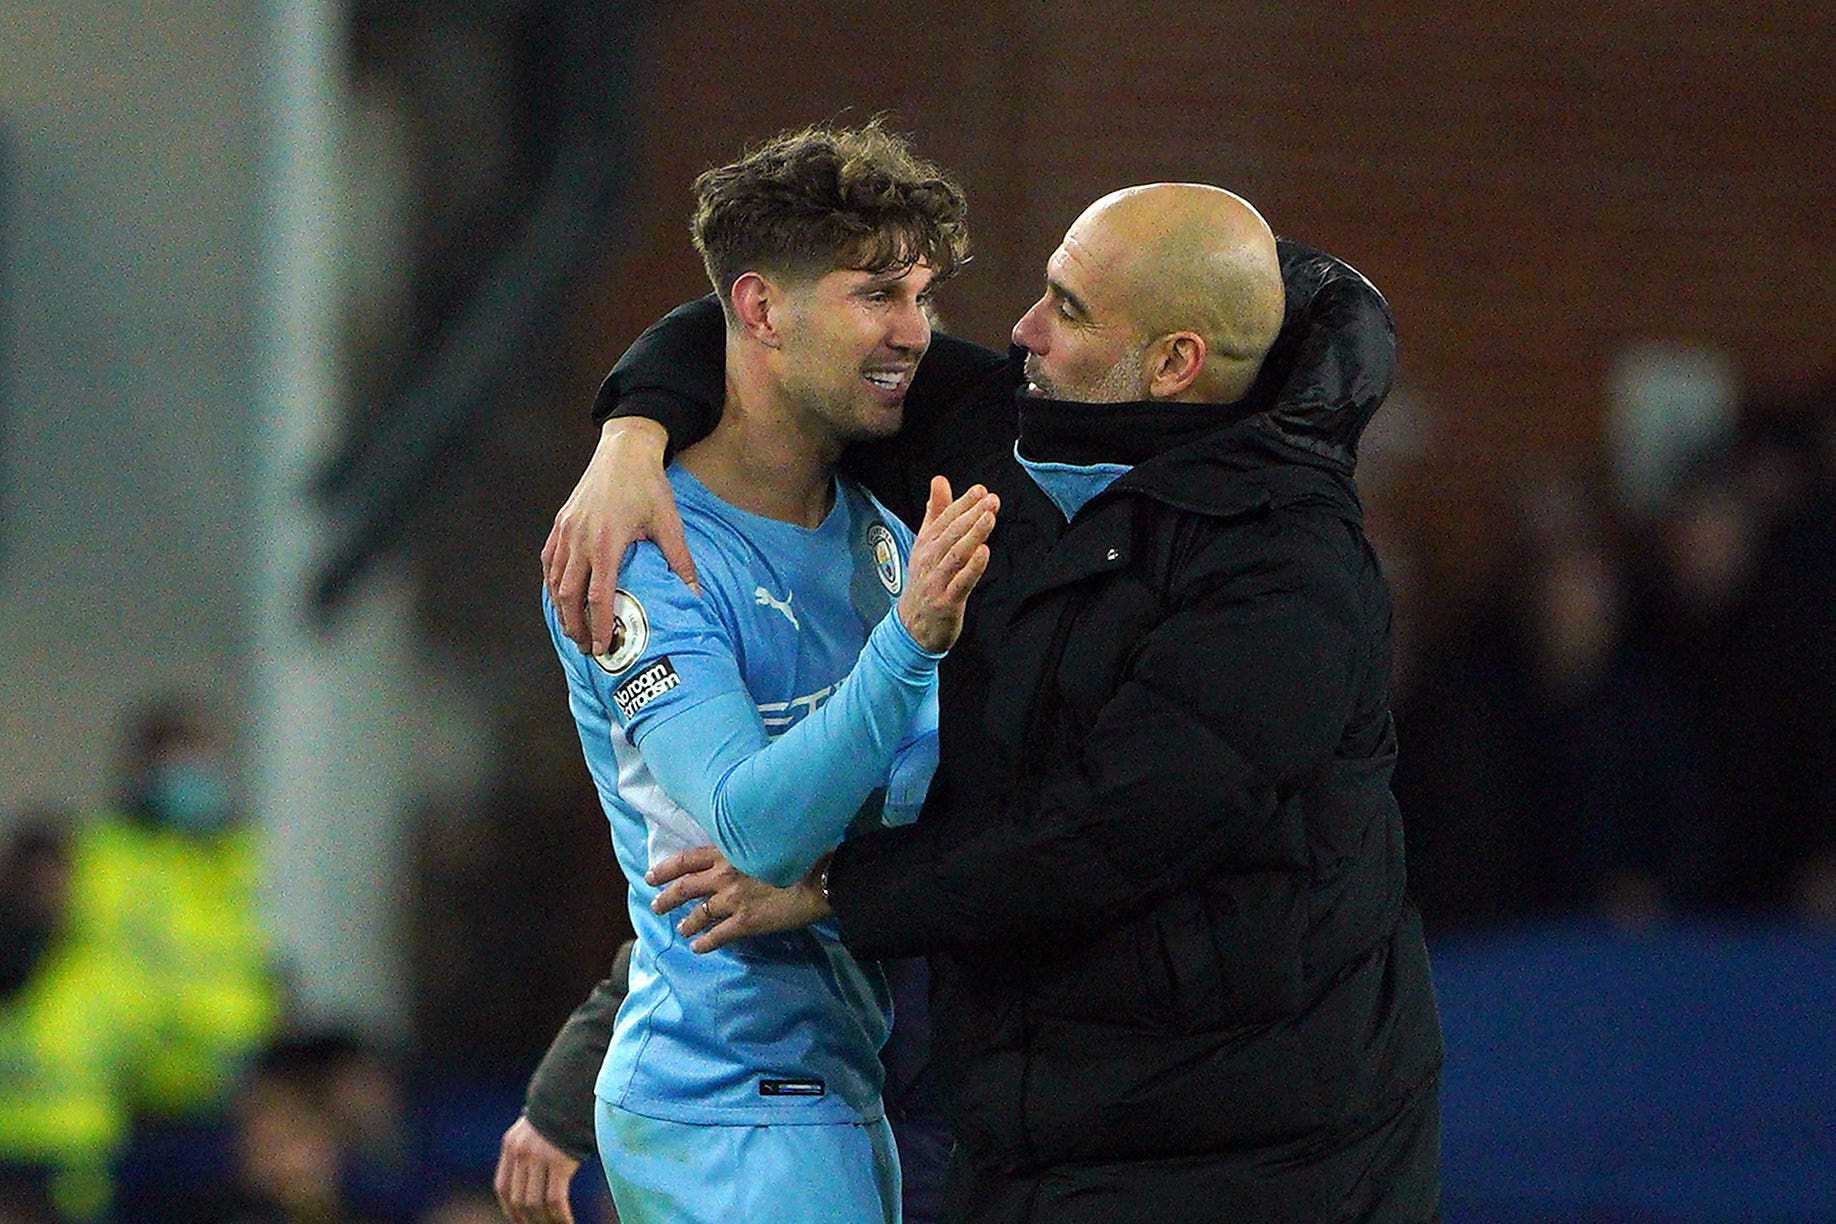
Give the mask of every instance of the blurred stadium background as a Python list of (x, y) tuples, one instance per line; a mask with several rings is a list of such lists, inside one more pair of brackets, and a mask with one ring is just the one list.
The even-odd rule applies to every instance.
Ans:
[(1201, 0), (732, 5), (703, 0), (275, 0), (243, 4), (0, 1), (0, 834), (47, 813), (82, 821), (117, 799), (121, 736), (142, 700), (184, 691), (226, 714), (239, 794), (263, 843), (262, 893), (298, 1030), (351, 1029), (390, 1054), (439, 1177), (482, 1188), (527, 1070), (625, 935), (621, 893), (538, 613), (538, 549), (593, 440), (587, 409), (601, 374), (648, 320), (704, 287), (684, 230), (692, 176), (781, 127), (886, 114), (968, 188), (977, 258), (940, 303), (950, 330), (996, 345), (1036, 292), (1043, 261), (1083, 204), (1119, 184), (1210, 180), (1253, 199), (1277, 230), (1346, 257), (1388, 294), (1404, 346), (1404, 379), (1369, 438), (1359, 481), (1400, 602), (1399, 718), (1414, 881), (1431, 924), (1450, 1049), (1445, 1109), (1449, 1221), (1836, 1221), (1836, 410), (1835, 24), (1822, 3), (1230, 3)]

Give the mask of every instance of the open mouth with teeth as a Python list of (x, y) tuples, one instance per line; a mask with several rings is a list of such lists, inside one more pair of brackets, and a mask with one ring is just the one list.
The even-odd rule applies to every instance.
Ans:
[(887, 393), (901, 391), (909, 381), (909, 373), (905, 371), (883, 370), (866, 372), (864, 378), (875, 387)]

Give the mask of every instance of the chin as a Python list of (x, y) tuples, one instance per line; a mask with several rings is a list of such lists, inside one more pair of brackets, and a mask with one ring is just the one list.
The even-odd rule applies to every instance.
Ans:
[(902, 407), (889, 411), (883, 409), (861, 414), (844, 433), (847, 441), (872, 441), (890, 437), (898, 433), (903, 423)]

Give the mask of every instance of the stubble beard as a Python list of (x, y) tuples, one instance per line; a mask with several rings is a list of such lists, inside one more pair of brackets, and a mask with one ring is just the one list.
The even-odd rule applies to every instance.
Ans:
[(1123, 357), (1092, 383), (1082, 387), (1060, 387), (1047, 376), (1035, 357), (1029, 355), (1024, 364), (1025, 377), (1040, 389), (1040, 398), (1065, 402), (1104, 403), (1130, 402), (1146, 398), (1144, 380), (1147, 345), (1143, 344)]
[(809, 389), (800, 399), (809, 416), (821, 422), (838, 441), (845, 443), (876, 440), (892, 436), (898, 432), (903, 422), (903, 404), (889, 408), (872, 402), (866, 393), (850, 394), (846, 391)]

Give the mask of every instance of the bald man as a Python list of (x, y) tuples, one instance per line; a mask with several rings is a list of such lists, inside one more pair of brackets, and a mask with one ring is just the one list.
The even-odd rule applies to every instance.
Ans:
[[(833, 914), (848, 947), (864, 958), (928, 955), (933, 974), (933, 1055), (957, 1145), (947, 1217), (982, 1222), (1430, 1220), (1437, 1216), (1440, 1034), (1419, 918), (1404, 898), (1402, 822), (1389, 787), (1396, 748), (1388, 706), (1391, 607), (1352, 481), (1358, 437), (1388, 391), (1396, 359), (1390, 314), (1380, 294), (1347, 264), (1274, 236), (1247, 201), (1213, 186), (1159, 183), (1109, 194), (1079, 216), (1047, 263), (1044, 293), (1016, 324), (1008, 357), (937, 335), (910, 390), (901, 438), (855, 448), (845, 462), (897, 513), (914, 514), (932, 472), (998, 492), (1004, 512), (957, 648), (941, 667), (940, 768), (918, 823), (849, 839), (820, 873), (785, 891), (741, 877), (710, 851), (689, 852), (654, 872), (659, 910), (679, 908), (679, 929), (699, 952)], [(719, 309), (691, 304), (646, 333), (607, 380), (598, 409), (658, 416), (675, 442), (697, 437), (719, 404)], [(611, 560), (590, 557), (589, 539), (644, 528), (667, 509), (608, 505), (655, 480), (663, 430), (616, 417), (546, 549), (552, 588), (577, 607)]]

